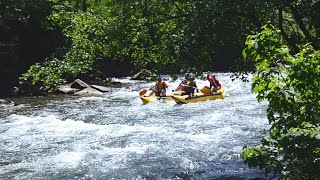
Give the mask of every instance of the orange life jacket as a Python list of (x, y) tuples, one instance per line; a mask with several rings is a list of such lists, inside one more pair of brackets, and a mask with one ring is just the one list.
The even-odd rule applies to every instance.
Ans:
[(187, 82), (187, 86), (192, 87), (196, 87), (195, 81), (191, 80), (190, 80), (188, 81)]
[(162, 91), (160, 90), (164, 89), (168, 87), (166, 83), (163, 81), (159, 82), (158, 80), (156, 83), (156, 90), (158, 91)]
[(207, 80), (210, 82), (210, 86), (212, 86), (219, 89), (221, 88), (221, 86), (220, 82), (216, 79), (215, 79), (210, 75), (211, 76), (207, 76)]

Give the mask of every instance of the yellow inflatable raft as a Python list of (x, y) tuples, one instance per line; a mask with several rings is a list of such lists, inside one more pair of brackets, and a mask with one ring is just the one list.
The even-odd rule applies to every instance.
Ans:
[(178, 95), (173, 95), (172, 98), (177, 104), (196, 103), (197, 102), (209, 100), (224, 99), (225, 97), (224, 92), (224, 88), (222, 88), (216, 92), (212, 93), (208, 93), (207, 90), (203, 89), (201, 89), (201, 93), (195, 93), (193, 97), (190, 98), (188, 95), (184, 95), (176, 96)]
[(146, 95), (143, 94), (149, 94), (147, 93), (139, 93), (140, 97), (141, 101), (142, 99), (143, 104), (146, 104), (152, 102), (159, 101), (163, 101), (165, 102), (174, 100), (172, 98), (173, 95), (180, 95), (185, 92), (183, 91), (176, 91), (174, 92), (168, 92), (167, 91), (166, 96), (161, 96), (161, 97), (153, 95), (150, 96)]

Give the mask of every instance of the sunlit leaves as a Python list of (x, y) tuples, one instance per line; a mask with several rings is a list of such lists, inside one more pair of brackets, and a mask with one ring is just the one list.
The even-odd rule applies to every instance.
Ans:
[(170, 1), (156, 1), (152, 0), (136, 1), (128, 1), (124, 2), (119, 0), (112, 3), (111, 12), (115, 19), (111, 25), (110, 34), (113, 38), (111, 43), (108, 46), (111, 52), (111, 57), (115, 59), (126, 59), (130, 58), (137, 67), (147, 67), (152, 69), (156, 69), (167, 64), (174, 63), (176, 55), (179, 53), (179, 41), (182, 39), (176, 26), (176, 22), (178, 18), (176, 7), (181, 4)]
[(246, 47), (243, 52), (244, 57), (251, 59), (255, 62), (257, 71), (253, 78), (252, 91), (257, 94), (257, 98), (260, 102), (266, 100), (270, 103), (267, 112), (267, 116), (272, 126), (269, 131), (269, 135), (262, 139), (261, 144), (254, 147), (246, 147), (242, 155), (245, 162), (251, 167), (259, 166), (267, 172), (274, 172), (278, 174), (283, 178), (298, 178), (313, 179), (319, 176), (320, 163), (319, 165), (320, 154), (319, 150), (320, 144), (320, 133), (319, 128), (320, 118), (320, 108), (319, 104), (320, 100), (320, 75), (319, 71), (320, 65), (320, 52), (313, 49), (310, 45), (306, 45), (301, 52), (294, 56), (290, 55), (287, 47), (283, 45), (282, 39), (278, 32), (272, 25), (267, 24), (258, 35), (249, 36), (246, 43)]
[(94, 5), (91, 3), (97, 3), (97, 1), (85, 1), (81, 0), (73, 1), (71, 0), (62, 2), (58, 1), (54, 1), (56, 4), (56, 13), (52, 14), (49, 18), (51, 22), (60, 27), (70, 43), (69, 51), (65, 54), (64, 59), (60, 60), (53, 58), (48, 58), (45, 63), (33, 65), (27, 73), (23, 74), (20, 79), (20, 83), (22, 87), (31, 82), (33, 86), (40, 87), (44, 91), (53, 92), (56, 86), (66, 82), (72, 78), (74, 78), (83, 73), (90, 71), (94, 66), (95, 61), (104, 57), (108, 56), (107, 46), (105, 41), (106, 35), (106, 30), (109, 25), (103, 16), (95, 13), (94, 9), (87, 9)]
[[(312, 1), (294, 1), (290, 2), (246, 0), (242, 1), (204, 0), (178, 0), (174, 1), (168, 0), (159, 1), (153, 0), (51, 0), (38, 2), (53, 4), (54, 12), (49, 19), (54, 26), (48, 27), (62, 29), (67, 46), (67, 54), (62, 58), (70, 64), (96, 65), (95, 60), (112, 61), (110, 60), (128, 61), (137, 68), (147, 68), (159, 71), (176, 72), (182, 69), (195, 69), (195, 71), (210, 70), (225, 70), (239, 63), (244, 64), (246, 70), (253, 70), (253, 62), (257, 65), (256, 69), (266, 73), (288, 75), (284, 67), (272, 68), (280, 61), (286, 60), (285, 64), (291, 64), (292, 56), (288, 53), (290, 48), (282, 45), (283, 33), (287, 31), (289, 37), (298, 42), (303, 39), (289, 7), (292, 3), (295, 8), (310, 16), (302, 18), (311, 23), (308, 27), (313, 37), (317, 37), (319, 26), (317, 26), (319, 3)], [(279, 24), (278, 17), (280, 9), (284, 11), (284, 31), (280, 32), (268, 26), (264, 27), (264, 33), (248, 36), (246, 43), (247, 48), (242, 52), (247, 61), (242, 63), (241, 51), (245, 39), (249, 33), (254, 32), (266, 22), (271, 20), (275, 24)], [(8, 4), (16, 9), (10, 17), (16, 15), (21, 16), (20, 10), (26, 4), (8, 0)], [(282, 88), (285, 86), (283, 82), (275, 85), (269, 80), (263, 84), (270, 89)], [(263, 94), (260, 86), (253, 91), (260, 92), (261, 100), (269, 95), (268, 91)], [(263, 78), (268, 75), (260, 74)], [(284, 88), (284, 91), (289, 91), (289, 89)]]

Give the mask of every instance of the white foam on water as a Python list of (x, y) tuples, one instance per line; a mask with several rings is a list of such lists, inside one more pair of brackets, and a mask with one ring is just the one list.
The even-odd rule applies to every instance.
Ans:
[(46, 158), (42, 159), (41, 162), (37, 162), (40, 166), (44, 166), (44, 167), (48, 164), (50, 164), (55, 167), (54, 168), (58, 169), (65, 168), (71, 169), (73, 168), (77, 168), (82, 160), (86, 153), (84, 152), (73, 152), (65, 151), (53, 156)]
[[(254, 95), (250, 93), (250, 84), (237, 81), (232, 82), (229, 78), (229, 74), (217, 73), (220, 81), (225, 88), (227, 96), (224, 100), (209, 101), (179, 105), (174, 102), (156, 102), (143, 105), (138, 95), (140, 89), (149, 87), (155, 84), (141, 81), (132, 81), (127, 78), (114, 80), (133, 85), (128, 88), (118, 88), (114, 91), (98, 96), (90, 96), (67, 99), (63, 102), (51, 101), (49, 107), (37, 107), (27, 114), (16, 113), (6, 117), (0, 125), (0, 138), (5, 144), (0, 150), (9, 165), (0, 166), (0, 178), (3, 174), (25, 169), (31, 169), (37, 173), (28, 172), (20, 173), (21, 177), (26, 174), (36, 177), (45, 174), (55, 174), (47, 177), (54, 180), (56, 173), (83, 171), (94, 179), (100, 176), (110, 177), (118, 177), (119, 179), (142, 178), (141, 173), (164, 174), (199, 171), (204, 172), (213, 167), (208, 162), (240, 161), (240, 153), (245, 142), (253, 143), (256, 138), (255, 133), (269, 126), (264, 111), (265, 105), (256, 103)], [(169, 89), (173, 89), (177, 87), (181, 80), (168, 81)], [(208, 86), (208, 81), (196, 79), (199, 89), (203, 86)], [(239, 171), (245, 167), (235, 167), (234, 171)], [(10, 161), (11, 156), (15, 157), (17, 161)]]

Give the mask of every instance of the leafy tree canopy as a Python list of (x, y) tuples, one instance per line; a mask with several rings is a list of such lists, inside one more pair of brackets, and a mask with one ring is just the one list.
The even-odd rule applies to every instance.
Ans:
[[(309, 0), (279, 1), (270, 1), (246, 0), (242, 1), (218, 0), (177, 0), (173, 1), (167, 0), (162, 1), (148, 0), (137, 1), (133, 0), (60, 0), (38, 1), (22, 0), (16, 1), (9, 0), (0, 3), (2, 8), (0, 22), (1, 28), (10, 30), (14, 29), (7, 22), (14, 18), (21, 22), (30, 22), (31, 17), (38, 17), (40, 24), (49, 30), (61, 31), (64, 35), (60, 40), (60, 47), (63, 51), (60, 56), (48, 55), (46, 61), (58, 61), (51, 63), (47, 62), (38, 64), (20, 78), (22, 84), (30, 84), (41, 86), (46, 90), (52, 91), (55, 84), (59, 84), (82, 74), (98, 68), (101, 64), (113, 61), (127, 62), (136, 68), (147, 68), (159, 73), (176, 73), (182, 69), (186, 70), (191, 69), (195, 71), (213, 70), (234, 71), (239, 70), (243, 72), (254, 70), (252, 61), (243, 63), (241, 53), (247, 35), (257, 32), (263, 24), (270, 21), (279, 29), (284, 40), (293, 54), (297, 53), (303, 48), (302, 44), (309, 43), (315, 50), (319, 49), (320, 40), (318, 35), (320, 31), (319, 24), (319, 12), (320, 5), (319, 1)], [(55, 72), (64, 72), (54, 78), (37, 67), (48, 66), (59, 63), (59, 71), (52, 67)], [(37, 77), (40, 73), (44, 77), (49, 77), (50, 81)], [(44, 61), (39, 59), (31, 61), (39, 62)], [(32, 11), (29, 16), (26, 12)]]
[(256, 147), (245, 147), (242, 157), (247, 164), (251, 167), (259, 167), (267, 173), (272, 172), (279, 174), (282, 178), (297, 179), (315, 179), (320, 176), (319, 172), (320, 166), (320, 129), (319, 125), (320, 121), (320, 51), (315, 51), (310, 44), (305, 45), (299, 54), (291, 55), (289, 49), (283, 42), (280, 31), (268, 24), (262, 28), (262, 32), (255, 35), (248, 36), (243, 54), (245, 58), (250, 58), (255, 62), (257, 70), (253, 79), (252, 91), (257, 94), (258, 101), (268, 100), (269, 104), (267, 111), (267, 116), (271, 125), (270, 130)]

